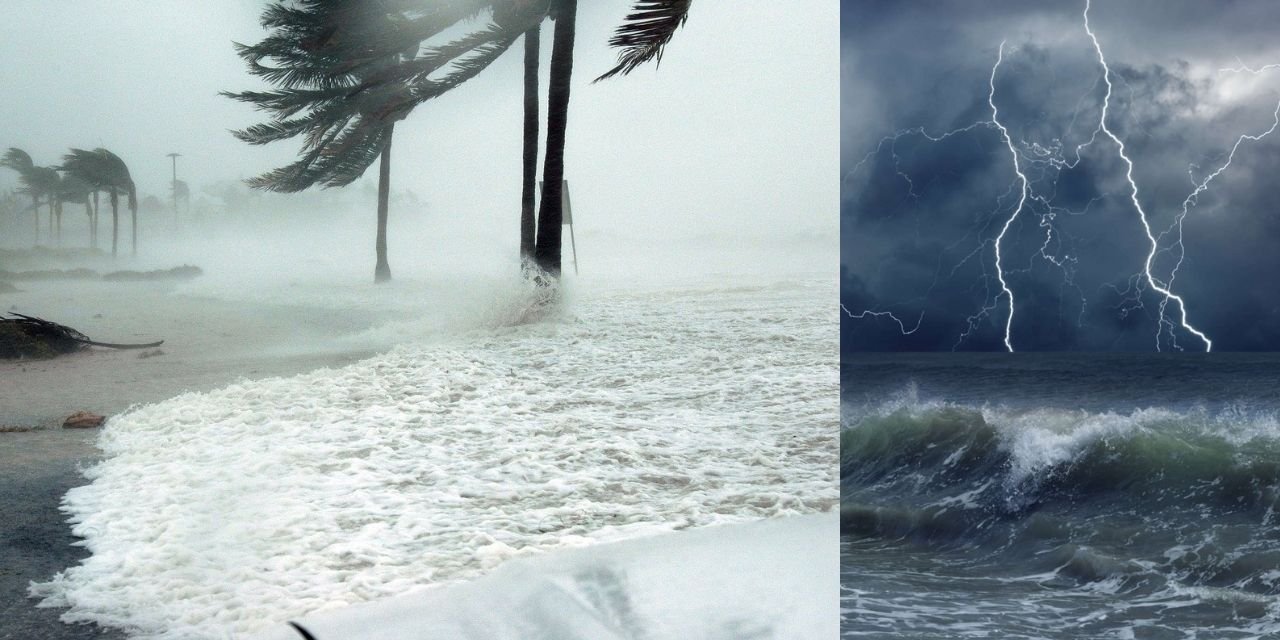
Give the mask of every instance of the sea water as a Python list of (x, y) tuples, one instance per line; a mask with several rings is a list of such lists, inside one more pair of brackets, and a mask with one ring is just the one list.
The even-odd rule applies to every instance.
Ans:
[(1280, 356), (1268, 354), (869, 354), (847, 357), (842, 368), (842, 638), (1280, 638)]
[[(32, 589), (49, 606), (66, 607), (65, 622), (88, 621), (125, 629), (135, 638), (218, 638), (261, 631), (286, 620), (482, 576), (509, 560), (573, 547), (714, 525), (831, 511), (837, 504), (838, 373), (833, 278), (808, 275), (764, 277), (706, 277), (656, 284), (577, 285), (565, 296), (561, 312), (535, 319), (520, 294), (497, 296), (507, 302), (467, 318), (430, 316), (432, 307), (449, 307), (447, 294), (400, 283), (385, 292), (424, 309), (421, 322), (408, 318), (369, 331), (404, 335), (401, 346), (353, 365), (183, 395), (110, 418), (99, 441), (106, 459), (85, 472), (90, 483), (67, 493), (63, 509), (92, 556)], [(359, 305), (325, 288), (307, 299), (346, 311)]]

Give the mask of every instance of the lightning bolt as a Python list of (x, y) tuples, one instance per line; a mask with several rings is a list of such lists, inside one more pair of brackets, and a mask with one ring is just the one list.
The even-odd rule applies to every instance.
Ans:
[[(1246, 141), (1258, 142), (1280, 128), (1280, 102), (1276, 105), (1271, 126), (1260, 133), (1239, 135), (1223, 163), (1197, 181), (1195, 174), (1200, 167), (1191, 165), (1192, 191), (1185, 197), (1171, 224), (1157, 233), (1143, 204), (1140, 189), (1134, 176), (1135, 166), (1123, 139), (1108, 125), (1114, 88), (1112, 71), (1090, 22), (1091, 0), (1084, 0), (1083, 24), (1102, 72), (1089, 93), (1096, 95), (1099, 84), (1105, 86), (1098, 123), (1088, 140), (1075, 146), (1073, 157), (1068, 159), (1059, 140), (1047, 145), (1015, 139), (1001, 120), (996, 98), (996, 77), (1003, 63), (1007, 41), (1001, 41), (989, 78), (987, 101), (992, 117), (940, 135), (930, 135), (921, 127), (902, 130), (886, 137), (849, 172), (849, 177), (887, 146), (892, 152), (896, 173), (907, 183), (910, 197), (918, 198), (913, 180), (900, 165), (895, 145), (903, 135), (918, 135), (933, 143), (983, 126), (996, 129), (1011, 158), (1016, 178), (992, 214), (1009, 205), (1001, 204), (1018, 187), (1017, 202), (993, 239), (983, 240), (950, 271), (953, 278), (961, 266), (980, 254), (990, 242), (994, 250), (994, 274), (1000, 290), (993, 297), (989, 288), (982, 307), (967, 319), (967, 326), (956, 342), (955, 349), (979, 326), (978, 321), (1001, 308), (1004, 297), (1009, 302), (1004, 321), (1003, 344), (1008, 351), (1014, 351), (1012, 336), (1016, 309), (1014, 292), (1005, 275), (1032, 269), (1008, 270), (1004, 246), (1007, 235), (1020, 216), (1035, 202), (1045, 236), (1036, 255), (1064, 273), (1064, 287), (1071, 286), (1081, 293), (1079, 324), (1083, 322), (1086, 298), (1072, 277), (1077, 258), (1069, 254), (1057, 255), (1049, 249), (1057, 237), (1054, 220), (1058, 214), (1083, 215), (1099, 197), (1078, 213), (1053, 206), (1052, 195), (1038, 194), (1033, 184), (1046, 178), (1045, 170), (1075, 168), (1081, 161), (1083, 150), (1103, 136), (1115, 144), (1118, 158), (1124, 163), (1128, 198), (1140, 222), (1149, 245), (1141, 272), (1131, 277), (1129, 287), (1124, 291), (1112, 286), (1120, 295), (1132, 296), (1133, 306), (1120, 309), (1123, 315), (1141, 306), (1142, 289), (1154, 290), (1160, 297), (1158, 325), (1155, 338), (1157, 352), (1167, 345), (1178, 350), (1178, 327), (1202, 341), (1205, 351), (1212, 351), (1213, 340), (1189, 321), (1186, 299), (1172, 290), (1185, 258), (1184, 221), (1211, 184), (1232, 165), (1236, 153)], [(902, 335), (914, 334), (923, 324), (923, 310), (912, 327), (892, 312), (869, 310), (854, 312), (841, 305), (851, 319), (887, 318), (896, 323)], [(1177, 257), (1165, 280), (1156, 275), (1156, 257), (1166, 253)], [(1262, 73), (1280, 66), (1273, 63), (1254, 69), (1238, 59), (1239, 67), (1219, 69), (1219, 73)], [(1073, 128), (1087, 93), (1077, 104), (1068, 131)], [(1038, 167), (1035, 179), (1027, 174), (1027, 166)], [(929, 293), (939, 284), (937, 272)], [(982, 279), (990, 277), (984, 266)], [(1169, 305), (1176, 307), (1176, 313), (1170, 314)], [(1169, 345), (1162, 339), (1168, 331)]]
[[(1104, 73), (1103, 78), (1106, 86), (1100, 120), (1100, 128), (1117, 146), (1119, 156), (1126, 165), (1126, 178), (1130, 187), (1130, 199), (1138, 215), (1151, 247), (1144, 265), (1144, 272), (1148, 285), (1164, 297), (1161, 306), (1161, 322), (1164, 323), (1164, 310), (1169, 301), (1174, 301), (1178, 307), (1181, 326), (1204, 342), (1206, 352), (1212, 350), (1212, 342), (1209, 337), (1189, 323), (1184, 299), (1174, 293), (1153, 275), (1151, 266), (1159, 250), (1159, 242), (1153, 232), (1147, 215), (1140, 202), (1138, 185), (1133, 177), (1134, 163), (1127, 155), (1125, 144), (1107, 125), (1107, 119), (1113, 87), (1110, 68), (1106, 61), (1102, 48), (1089, 23), (1089, 11), (1091, 7), (1091, 0), (1085, 0), (1085, 7), (1083, 15), (1085, 30), (1093, 44)], [(1162, 332), (1158, 331), (1156, 337), (1156, 349), (1160, 350), (1160, 336)], [(1181, 255), (1174, 270), (1181, 266), (1182, 259)]]
[(1259, 74), (1269, 69), (1280, 68), (1280, 63), (1268, 64), (1256, 69), (1250, 67), (1237, 57), (1238, 67), (1218, 69), (1220, 73), (1235, 73), (1248, 72), (1255, 75)]
[(888, 317), (898, 325), (903, 335), (910, 335), (916, 332), (920, 327), (924, 318), (924, 312), (922, 311), (919, 316), (914, 327), (908, 330), (904, 321), (891, 312), (885, 311), (880, 312), (870, 311), (862, 311), (857, 313), (851, 312), (843, 303), (839, 306), (847, 315), (854, 319), (861, 319), (869, 317)]
[(999, 120), (999, 111), (994, 102), (996, 73), (1003, 60), (1005, 42), (1002, 41), (999, 48), (997, 60), (992, 69), (989, 85), (988, 103), (992, 110), (992, 121), (1000, 131), (1001, 136), (1012, 156), (1013, 166), (1020, 183), (1020, 194), (1017, 206), (1004, 223), (994, 242), (995, 254), (995, 271), (1003, 293), (1009, 299), (1009, 309), (1006, 318), (1004, 337), (1003, 341), (1007, 350), (1014, 352), (1011, 335), (1015, 307), (1013, 294), (1004, 277), (1001, 248), (1004, 237), (1023, 209), (1027, 199), (1029, 186), (1028, 179), (1021, 169), (1020, 158), (1007, 129)]

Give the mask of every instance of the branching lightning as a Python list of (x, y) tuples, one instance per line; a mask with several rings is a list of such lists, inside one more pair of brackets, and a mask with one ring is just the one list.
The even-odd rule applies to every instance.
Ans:
[(847, 315), (854, 319), (861, 319), (869, 317), (888, 317), (898, 325), (903, 335), (910, 335), (916, 332), (920, 327), (924, 318), (924, 312), (922, 311), (917, 319), (916, 323), (911, 329), (907, 329), (905, 323), (891, 312), (885, 311), (880, 312), (868, 311), (864, 311), (857, 313), (851, 312), (843, 303), (839, 306)]
[[(930, 135), (921, 127), (905, 129), (886, 137), (847, 174), (851, 176), (871, 159), (888, 149), (894, 161), (894, 170), (907, 184), (909, 197), (918, 198), (915, 182), (901, 164), (895, 146), (903, 136), (919, 136), (932, 143), (981, 128), (994, 129), (1010, 155), (1015, 178), (1008, 191), (998, 199), (993, 215), (1011, 206), (1005, 201), (1017, 190), (1017, 199), (1007, 215), (989, 224), (999, 224), (999, 232), (985, 240), (979, 228), (979, 244), (950, 271), (953, 277), (962, 265), (983, 254), (990, 243), (994, 254), (994, 274), (989, 274), (982, 259), (984, 280), (993, 275), (1000, 288), (996, 292), (989, 286), (982, 307), (966, 319), (967, 326), (954, 344), (956, 349), (978, 328), (981, 320), (1003, 308), (1003, 299), (1009, 300), (1003, 326), (1003, 344), (1008, 351), (1014, 351), (1015, 292), (1006, 275), (1032, 269), (1010, 269), (1004, 252), (1006, 237), (1021, 215), (1034, 204), (1045, 236), (1034, 257), (1062, 271), (1065, 285), (1080, 291), (1080, 310), (1077, 325), (1083, 323), (1086, 298), (1071, 276), (1078, 257), (1050, 249), (1061, 244), (1055, 220), (1058, 215), (1084, 215), (1098, 198), (1094, 198), (1083, 211), (1068, 211), (1052, 204), (1053, 193), (1038, 193), (1034, 184), (1050, 176), (1051, 185), (1057, 181), (1044, 171), (1071, 169), (1081, 163), (1082, 153), (1102, 136), (1115, 144), (1118, 158), (1123, 162), (1128, 199), (1149, 242), (1141, 272), (1131, 278), (1128, 290), (1116, 292), (1129, 297), (1134, 304), (1120, 310), (1122, 317), (1132, 309), (1141, 308), (1143, 289), (1157, 293), (1160, 301), (1155, 344), (1157, 350), (1182, 348), (1177, 342), (1178, 328), (1194, 336), (1208, 352), (1214, 347), (1210, 336), (1189, 321), (1186, 300), (1172, 289), (1185, 257), (1184, 221), (1213, 181), (1231, 167), (1237, 150), (1247, 141), (1257, 142), (1280, 128), (1280, 102), (1276, 106), (1270, 127), (1261, 133), (1239, 135), (1222, 164), (1196, 180), (1196, 166), (1192, 164), (1192, 190), (1186, 197), (1167, 229), (1155, 230), (1151, 217), (1144, 207), (1133, 161), (1122, 138), (1108, 125), (1113, 90), (1113, 72), (1089, 20), (1091, 0), (1084, 0), (1083, 29), (1090, 40), (1101, 72), (1091, 92), (1103, 87), (1099, 118), (1091, 136), (1075, 147), (1071, 158), (1056, 138), (1050, 146), (1015, 139), (1002, 120), (997, 101), (996, 77), (1005, 59), (1006, 41), (1001, 42), (988, 81), (987, 103), (992, 117), (939, 135)], [(852, 319), (886, 318), (894, 322), (903, 336), (918, 332), (926, 318), (923, 310), (912, 325), (890, 311), (871, 309), (854, 312), (841, 304), (842, 310)], [(1260, 73), (1280, 67), (1279, 63), (1252, 68), (1241, 61), (1239, 67), (1218, 70), (1222, 73)], [(1158, 256), (1165, 254), (1176, 257), (1165, 278), (1158, 277), (1155, 266)], [(1077, 104), (1068, 131), (1074, 126), (1086, 93)], [(1028, 166), (1036, 169), (1035, 179), (1028, 175)], [(937, 286), (939, 271), (928, 291)], [(1169, 312), (1169, 304), (1176, 306), (1176, 313)]]
[(1004, 337), (1003, 341), (1007, 350), (1013, 352), (1011, 337), (1015, 306), (1013, 293), (1006, 282), (1002, 265), (1001, 247), (1004, 237), (1022, 210), (1027, 200), (1029, 181), (1022, 171), (1018, 153), (1006, 127), (1000, 123), (998, 109), (994, 103), (996, 73), (1003, 60), (1005, 41), (1000, 44), (997, 60), (992, 69), (989, 86), (988, 103), (992, 110), (992, 120), (999, 129), (1003, 140), (1011, 153), (1014, 171), (1017, 175), (1020, 183), (1020, 194), (1018, 203), (1012, 214), (1006, 220), (994, 242), (995, 264), (996, 274), (1004, 295), (1008, 297), (1009, 309), (1006, 318)]
[[(1133, 177), (1134, 163), (1127, 155), (1124, 142), (1107, 126), (1107, 119), (1113, 86), (1111, 80), (1111, 70), (1105, 59), (1101, 46), (1089, 23), (1089, 10), (1091, 6), (1091, 0), (1085, 0), (1085, 8), (1083, 16), (1085, 30), (1093, 44), (1104, 73), (1103, 77), (1106, 86), (1101, 113), (1100, 128), (1117, 146), (1119, 156), (1126, 165), (1126, 172), (1125, 176), (1130, 188), (1130, 199), (1138, 215), (1151, 247), (1144, 264), (1144, 275), (1149, 286), (1162, 295), (1160, 323), (1165, 323), (1163, 310), (1170, 300), (1175, 301), (1178, 307), (1181, 326), (1204, 342), (1206, 352), (1212, 349), (1212, 342), (1209, 337), (1188, 322), (1185, 301), (1157, 279), (1150, 268), (1159, 250), (1159, 243), (1152, 231), (1148, 217), (1140, 202), (1138, 185)], [(1156, 348), (1160, 350), (1161, 329), (1156, 334)], [(1181, 255), (1178, 261), (1179, 266), (1182, 260)]]

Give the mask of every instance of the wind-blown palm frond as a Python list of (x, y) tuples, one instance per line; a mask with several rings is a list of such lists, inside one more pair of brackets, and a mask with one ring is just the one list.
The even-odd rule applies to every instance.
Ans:
[[(223, 92), (225, 96), (250, 104), (272, 116), (269, 121), (231, 132), (239, 139), (255, 146), (300, 136), (303, 142), (299, 160), (246, 181), (258, 189), (293, 192), (315, 185), (340, 186), (352, 183), (378, 158), (394, 123), (408, 116), (415, 107), (462, 84), (492, 63), (527, 29), (545, 17), (549, 0), (443, 0), (427, 4), (417, 0), (299, 0), (273, 3), (263, 12), (261, 23), (272, 32), (257, 45), (237, 45), (237, 51), (253, 74), (275, 85), (272, 91)], [(429, 39), (489, 10), (494, 20), (485, 27), (436, 46), (424, 46)]]
[(20, 174), (34, 167), (34, 163), (30, 155), (18, 148), (9, 148), (5, 154), (0, 159), (0, 165), (18, 172)]
[(61, 178), (56, 169), (49, 167), (33, 167), (28, 177), (24, 177), (24, 181), (28, 181), (32, 188), (42, 195), (56, 197), (61, 188)]
[(92, 151), (72, 148), (69, 153), (64, 155), (61, 170), (67, 175), (83, 181), (91, 186), (95, 190), (102, 190), (110, 187), (112, 182), (111, 170), (104, 157)]
[(623, 24), (617, 28), (609, 43), (610, 47), (623, 48), (619, 55), (619, 64), (594, 80), (596, 82), (618, 75), (625, 75), (651, 60), (660, 63), (664, 49), (676, 32), (687, 20), (692, 0), (641, 0), (636, 2)]
[(93, 186), (87, 181), (79, 175), (69, 172), (64, 172), (59, 187), (58, 198), (67, 202), (79, 202), (84, 200), (93, 190)]
[(118, 156), (105, 148), (97, 148), (92, 152), (100, 158), (99, 166), (104, 173), (110, 185), (124, 191), (131, 190), (135, 187), (126, 163)]
[(0, 159), (0, 166), (11, 169), (18, 173), (20, 187), (18, 191), (35, 199), (56, 197), (61, 179), (56, 170), (52, 168), (36, 166), (29, 154), (19, 148), (10, 148)]

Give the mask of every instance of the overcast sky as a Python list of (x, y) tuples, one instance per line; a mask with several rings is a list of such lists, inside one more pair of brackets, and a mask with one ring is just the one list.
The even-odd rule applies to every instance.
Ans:
[[(1209, 181), (1244, 134), (1260, 136), (1275, 124), (1280, 92), (1280, 64), (1280, 5), (1272, 1), (1094, 0), (1088, 19), (1113, 75), (1107, 125), (1125, 145), (1142, 209), (1158, 242), (1148, 278), (1146, 265), (1152, 246), (1135, 205), (1119, 146), (1098, 129), (1106, 88), (1101, 64), (1084, 25), (1085, 0), (1056, 2), (911, 0), (902, 2), (845, 1), (842, 16), (842, 301), (847, 311), (841, 328), (844, 350), (1004, 349), (1011, 291), (1014, 316), (1008, 338), (1016, 350), (1204, 350), (1206, 334), (1215, 350), (1272, 350), (1280, 348), (1280, 305), (1274, 288), (1280, 273), (1280, 218), (1275, 207), (1280, 186), (1280, 133), (1241, 142), (1229, 167)], [(1015, 219), (1022, 184), (988, 100), (992, 97), (1029, 183), (1028, 200)], [(1000, 246), (1002, 273), (996, 272), (996, 240), (1012, 217)], [(1158, 291), (1163, 288), (1185, 301), (1186, 327), (1177, 300)], [(1003, 40), (1003, 60), (990, 83)]]
[[(834, 256), (838, 194), (838, 5), (836, 0), (695, 2), (688, 23), (668, 49), (660, 68), (647, 67), (627, 77), (593, 85), (589, 81), (610, 67), (615, 58), (606, 41), (632, 3), (626, 0), (581, 2), (566, 168), (578, 230), (630, 234), (707, 234), (730, 239), (791, 235), (830, 239)], [(255, 42), (265, 36), (257, 21), (265, 2), (246, 0), (163, 2), (136, 0), (6, 0), (0, 26), (0, 148), (15, 146), (29, 151), (38, 164), (56, 164), (68, 147), (108, 147), (126, 159), (142, 194), (166, 195), (170, 171), (168, 151), (180, 151), (179, 172), (198, 194), (208, 183), (249, 177), (293, 160), (298, 148), (293, 141), (249, 148), (227, 132), (262, 120), (250, 107), (216, 95), (220, 90), (262, 89), (233, 52), (231, 41)], [(439, 101), (424, 105), (397, 128), (393, 154), (393, 189), (412, 189), (430, 207), (430, 213), (509, 230), (516, 244), (512, 210), (518, 211), (521, 155), (521, 56), (519, 44), (482, 75)], [(17, 184), (11, 171), (0, 171), (0, 190)], [(550, 55), (551, 25), (544, 25), (544, 62)]]

